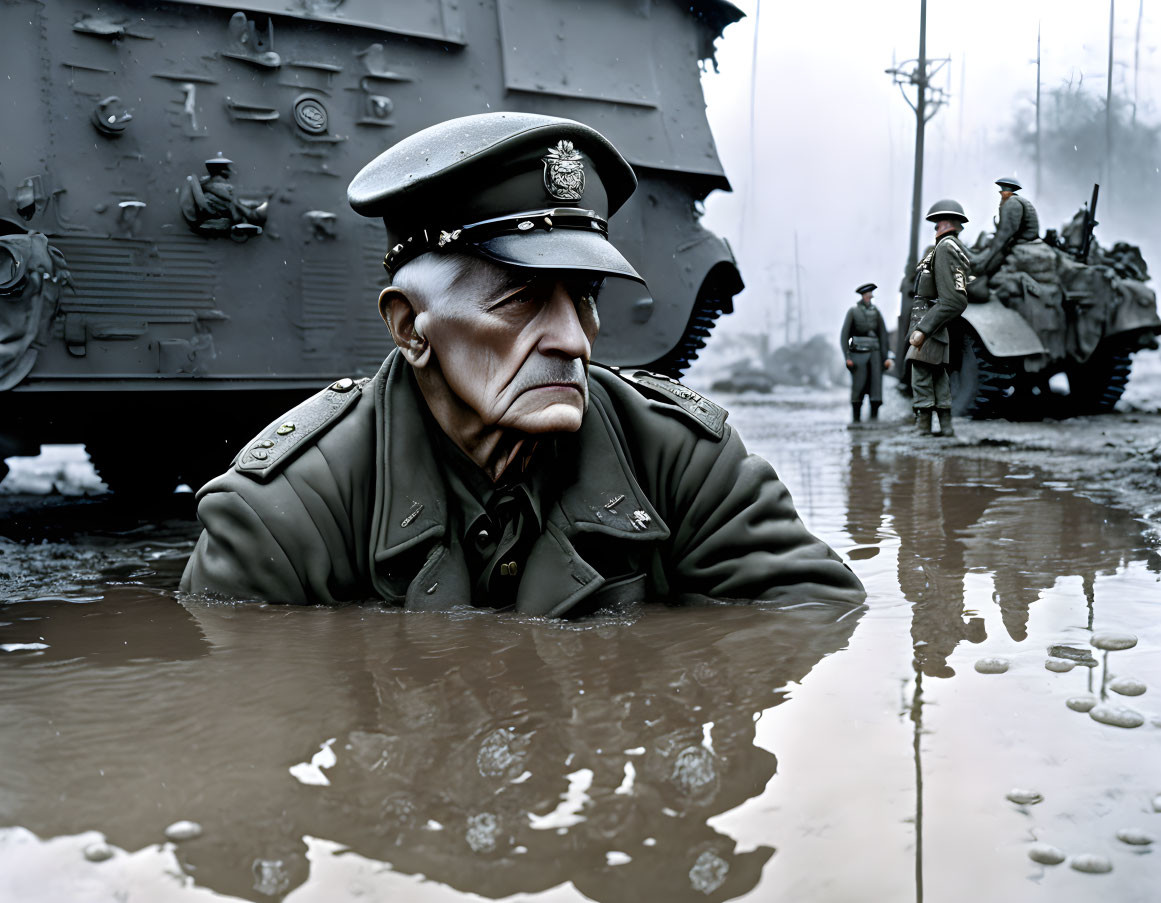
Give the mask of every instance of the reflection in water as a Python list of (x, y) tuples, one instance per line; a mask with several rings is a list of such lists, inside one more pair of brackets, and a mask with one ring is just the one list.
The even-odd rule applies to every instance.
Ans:
[[(1143, 561), (1152, 572), (1161, 572), (1161, 558), (1143, 539), (1140, 526), (1131, 515), (1058, 490), (1060, 484), (1043, 485), (1033, 473), (1013, 473), (1006, 464), (949, 457), (891, 455), (872, 440), (851, 443), (846, 531), (854, 543), (875, 547), (855, 550), (851, 557), (872, 558), (880, 541), (898, 534), (898, 586), (912, 607), (913, 679), (904, 708), (911, 722), (915, 788), (915, 897), (921, 903), (924, 895), (924, 780), (922, 739), (924, 735), (924, 678), (950, 678), (956, 674), (947, 661), (960, 642), (983, 643), (987, 638), (984, 617), (965, 606), (965, 576), (972, 572), (990, 576), (1003, 627), (1014, 642), (1027, 640), (1030, 607), (1063, 577), (1080, 576), (1091, 631), (1094, 621), (1096, 577), (1114, 575), (1134, 561)], [(1101, 675), (1100, 695), (1104, 701), (1108, 660)], [(1089, 668), (1088, 683), (1092, 692), (1093, 668)]]
[(179, 818), (201, 822), (206, 833), (176, 849), (183, 870), (200, 886), (254, 900), (280, 899), (309, 879), (306, 837), (325, 838), (393, 868), (493, 898), (572, 882), (585, 896), (602, 901), (653, 899), (725, 900), (755, 888), (772, 846), (743, 851), (706, 821), (762, 793), (777, 768), (775, 756), (755, 744), (755, 722), (824, 656), (846, 645), (860, 612), (846, 607), (657, 609), (634, 623), (598, 621), (569, 625), (491, 615), (423, 615), (354, 607), (336, 610), (176, 603), (164, 593), (116, 586), (98, 604), (23, 603), (7, 606), (7, 620), (47, 639), (43, 654), (4, 659), (0, 679), (6, 729), (0, 745), (0, 824), (24, 826), (44, 838), (97, 829), (114, 845), (131, 851), (159, 841), (164, 827)]

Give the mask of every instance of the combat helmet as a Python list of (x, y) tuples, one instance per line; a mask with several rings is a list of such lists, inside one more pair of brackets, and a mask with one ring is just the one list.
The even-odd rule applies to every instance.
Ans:
[(1019, 191), (1023, 186), (1018, 180), (1013, 177), (1005, 177), (995, 180), (995, 183), (1003, 190), (1014, 192), (1012, 193)]
[(953, 199), (942, 199), (933, 204), (926, 215), (928, 221), (934, 223), (942, 219), (957, 220), (961, 225), (969, 221), (964, 212), (962, 205)]

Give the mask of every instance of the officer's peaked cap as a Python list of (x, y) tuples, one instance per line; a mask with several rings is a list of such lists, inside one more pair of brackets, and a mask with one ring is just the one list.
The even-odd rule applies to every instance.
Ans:
[(628, 199), (638, 184), (632, 168), (605, 137), (588, 125), (557, 117), (515, 112), (495, 112), (452, 119), (420, 131), (396, 143), (365, 166), (348, 186), (348, 202), (360, 215), (383, 218), (388, 234), (388, 251), (383, 263), (391, 276), (407, 261), (429, 251), (472, 253), (500, 264), (519, 268), (578, 270), (643, 280), (607, 238), (607, 221)]
[(855, 289), (855, 293), (860, 295), (872, 292), (877, 289), (877, 285), (874, 283), (865, 283)]
[(996, 179), (995, 183), (1003, 189), (1009, 190), (1013, 192), (1019, 191), (1023, 186), (1017, 179), (1010, 177)]
[(933, 204), (926, 215), (927, 220), (934, 223), (944, 219), (958, 221), (962, 224), (968, 222), (962, 206), (959, 202), (951, 199), (942, 199)]

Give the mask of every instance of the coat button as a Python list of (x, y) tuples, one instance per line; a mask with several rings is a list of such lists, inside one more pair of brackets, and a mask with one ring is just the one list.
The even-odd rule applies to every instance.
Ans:
[(518, 566), (517, 562), (514, 561), (501, 564), (500, 571), (501, 576), (517, 576), (518, 570)]
[(331, 385), (330, 389), (334, 391), (344, 393), (350, 391), (354, 386), (354, 380), (350, 378), (342, 378)]
[(491, 537), (489, 531), (486, 529), (481, 529), (476, 536), (477, 542), (482, 545), (488, 543)]

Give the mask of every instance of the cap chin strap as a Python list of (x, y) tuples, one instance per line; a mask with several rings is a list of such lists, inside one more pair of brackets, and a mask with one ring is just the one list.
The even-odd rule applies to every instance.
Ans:
[(527, 211), (459, 226), (452, 229), (426, 228), (410, 236), (390, 249), (384, 258), (383, 265), (391, 278), (406, 263), (420, 255), (432, 251), (467, 251), (473, 246), (504, 234), (521, 234), (535, 230), (551, 231), (557, 228), (567, 228), (599, 233), (604, 238), (608, 239), (608, 223), (594, 211), (578, 208), (549, 208), (539, 210)]

